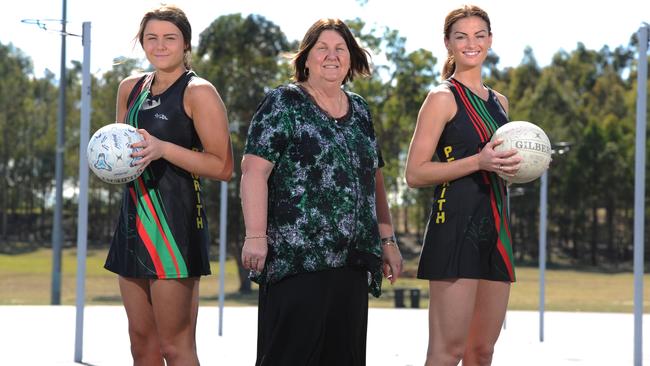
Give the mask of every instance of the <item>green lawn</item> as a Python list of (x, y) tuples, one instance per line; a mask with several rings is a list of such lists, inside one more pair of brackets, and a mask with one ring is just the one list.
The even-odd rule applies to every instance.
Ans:
[[(633, 312), (633, 273), (610, 274), (568, 270), (553, 270), (546, 271), (546, 311)], [(13, 255), (0, 254), (0, 305), (20, 304), (39, 305), (49, 304), (51, 287), (51, 250), (42, 249), (30, 253)], [(86, 304), (120, 304), (119, 292), (115, 275), (103, 269), (106, 250), (92, 250), (88, 252), (86, 267)], [(537, 269), (530, 267), (518, 267), (517, 272), (518, 281), (513, 285), (509, 307), (513, 310), (537, 310), (539, 301), (539, 282)], [(226, 262), (226, 306), (256, 305), (257, 297), (256, 285), (252, 294), (242, 295), (237, 292), (239, 286), (236, 265), (232, 259)], [(76, 268), (76, 252), (72, 250), (65, 250), (63, 255), (62, 290), (62, 304), (75, 304)], [(219, 266), (217, 262), (211, 263), (213, 275), (201, 279), (201, 305), (216, 305), (218, 300), (218, 280)], [(400, 279), (394, 288), (419, 288), (421, 294), (420, 307), (426, 307), (428, 300), (428, 285), (426, 281), (406, 277)], [(384, 282), (384, 293), (380, 299), (370, 298), (370, 307), (394, 307), (394, 293), (390, 284)], [(650, 273), (644, 276), (644, 312), (650, 312)], [(412, 276), (417, 265), (416, 259), (405, 264), (407, 276)], [(408, 290), (405, 295), (406, 306), (410, 306), (410, 296)]]

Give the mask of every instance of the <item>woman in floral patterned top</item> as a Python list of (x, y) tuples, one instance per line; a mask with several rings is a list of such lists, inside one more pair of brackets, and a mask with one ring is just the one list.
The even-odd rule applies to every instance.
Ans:
[(251, 270), (252, 279), (260, 284), (257, 365), (365, 365), (368, 293), (380, 296), (382, 275), (394, 283), (401, 271), (402, 259), (395, 241), (381, 171), (383, 164), (367, 104), (359, 95), (343, 90), (341, 86), (357, 75), (368, 75), (370, 71), (366, 51), (359, 47), (348, 27), (339, 19), (320, 19), (308, 30), (293, 61), (295, 83), (280, 86), (267, 94), (252, 120), (242, 162), (241, 193), (246, 230), (242, 259), (245, 267)]

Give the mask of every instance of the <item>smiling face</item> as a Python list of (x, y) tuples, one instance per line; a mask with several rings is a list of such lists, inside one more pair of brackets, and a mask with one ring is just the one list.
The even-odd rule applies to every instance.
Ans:
[(448, 38), (445, 38), (445, 44), (451, 55), (453, 55), (456, 67), (464, 67), (469, 68), (481, 65), (485, 59), (492, 42), (492, 36), (485, 20), (478, 16), (471, 16), (459, 19), (451, 26), (451, 30)]
[(317, 82), (336, 82), (341, 85), (350, 69), (350, 52), (344, 39), (337, 31), (331, 30), (323, 30), (318, 39), (308, 54), (305, 66), (309, 69), (308, 81)]
[(172, 70), (179, 67), (183, 67), (184, 54), (187, 46), (183, 36), (179, 28), (171, 22), (156, 19), (152, 19), (147, 22), (143, 32), (142, 45), (148, 60), (156, 69), (165, 70)]

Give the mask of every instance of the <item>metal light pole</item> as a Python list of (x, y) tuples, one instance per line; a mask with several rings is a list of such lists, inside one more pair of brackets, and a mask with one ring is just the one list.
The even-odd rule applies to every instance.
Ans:
[[(539, 235), (539, 274), (540, 278), (539, 289), (539, 338), (540, 342), (544, 342), (544, 322), (545, 300), (545, 278), (547, 251), (547, 210), (548, 176), (548, 170), (541, 176), (540, 189), (540, 212)], [(553, 145), (552, 154), (563, 155), (569, 151), (571, 144), (567, 142), (559, 142)]]
[[(85, 299), (85, 280), (87, 249), (88, 183), (88, 167), (86, 150), (89, 138), (91, 107), (90, 47), (90, 34), (91, 22), (82, 23), (82, 35), (66, 32), (66, 20), (38, 19), (24, 19), (20, 21), (27, 24), (34, 24), (45, 30), (60, 33), (64, 40), (64, 46), (66, 36), (80, 37), (82, 41), (83, 51), (80, 126), (79, 164), (79, 184), (77, 234), (77, 266), (76, 299), (77, 310), (76, 315), (75, 346), (75, 361), (80, 363), (82, 355), (83, 335), (83, 310)], [(61, 241), (61, 197), (58, 191), (53, 231), (53, 241), (52, 305), (60, 305)], [(59, 180), (62, 176), (62, 168), (58, 164), (58, 160), (63, 154), (63, 142), (57, 149), (57, 192), (62, 185)], [(62, 23), (62, 28), (58, 30), (49, 30), (47, 24), (54, 21)], [(59, 116), (62, 123), (65, 113), (61, 113), (65, 104), (65, 96), (60, 101)], [(65, 76), (61, 76), (60, 90), (65, 90)], [(65, 56), (62, 56), (62, 75), (65, 75)], [(62, 138), (63, 132), (63, 123), (58, 130), (58, 136)], [(65, 45), (61, 54), (65, 55)], [(65, 14), (65, 0), (64, 1), (64, 18)]]
[(90, 52), (90, 38), (91, 22), (84, 22), (82, 34), (83, 54), (82, 79), (81, 108), (79, 159), (79, 187), (77, 233), (77, 270), (76, 293), (76, 317), (74, 361), (78, 363), (82, 362), (83, 346), (83, 331), (85, 296), (85, 283), (87, 248), (88, 194), (89, 176), (86, 150), (89, 139), (91, 104)]
[(634, 198), (634, 253), (633, 257), (634, 269), (634, 366), (641, 366), (643, 362), (642, 357), (642, 337), (643, 297), (644, 251), (645, 188), (646, 150), (646, 126), (647, 122), (646, 107), (647, 91), (648, 51), (649, 25), (645, 23), (638, 29), (639, 48), (637, 82), (638, 87), (636, 111), (635, 175)]
[[(221, 189), (220, 204), (220, 226), (219, 249), (219, 299), (218, 297), (219, 307), (218, 335), (223, 336), (223, 314), (225, 299), (225, 275), (226, 257), (227, 241), (228, 201), (228, 182), (222, 181), (220, 185)], [(232, 121), (229, 126), (229, 133), (237, 133), (239, 130), (239, 121)]]
[(224, 181), (221, 182), (220, 217), (220, 227), (219, 250), (219, 314), (218, 335), (222, 337), (223, 331), (223, 313), (225, 298), (225, 275), (226, 255), (227, 221), (228, 191), (228, 183)]
[(545, 300), (545, 273), (546, 267), (547, 227), (547, 201), (548, 179), (548, 171), (545, 171), (541, 177), (540, 194), (540, 213), (539, 236), (539, 275), (540, 279), (539, 286), (539, 341), (544, 342), (544, 322)]
[(66, 93), (66, 45), (67, 1), (62, 0), (61, 41), (61, 59), (59, 85), (58, 116), (57, 125), (57, 139), (55, 155), (55, 178), (56, 182), (55, 199), (55, 205), (52, 230), (52, 249), (53, 253), (52, 264), (51, 305), (59, 305), (61, 302), (61, 281), (62, 243), (63, 239), (62, 226), (63, 186), (63, 171), (65, 142), (64, 138)]

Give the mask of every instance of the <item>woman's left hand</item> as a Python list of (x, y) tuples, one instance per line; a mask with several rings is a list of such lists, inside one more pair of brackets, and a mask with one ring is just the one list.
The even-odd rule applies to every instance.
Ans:
[(391, 284), (395, 283), (400, 276), (402, 271), (403, 263), (403, 259), (400, 252), (399, 248), (395, 243), (390, 245), (382, 245), (382, 249), (383, 271), (384, 277), (389, 280)]
[(140, 171), (144, 170), (152, 161), (162, 158), (164, 154), (164, 147), (166, 142), (162, 141), (150, 134), (144, 129), (139, 129), (136, 131), (143, 136), (143, 141), (132, 144), (132, 147), (137, 148), (141, 148), (141, 150), (133, 153), (131, 157), (138, 157), (142, 158), (135, 162), (135, 164), (140, 165)]

